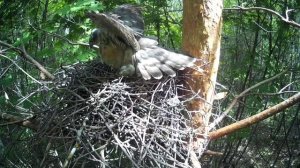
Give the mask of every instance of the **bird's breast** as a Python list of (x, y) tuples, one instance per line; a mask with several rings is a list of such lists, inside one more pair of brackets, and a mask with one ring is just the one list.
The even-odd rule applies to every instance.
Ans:
[(103, 62), (108, 65), (112, 67), (112, 68), (119, 69), (123, 64), (124, 57), (124, 53), (123, 50), (115, 46), (111, 45), (109, 46), (104, 46), (102, 49), (101, 54)]

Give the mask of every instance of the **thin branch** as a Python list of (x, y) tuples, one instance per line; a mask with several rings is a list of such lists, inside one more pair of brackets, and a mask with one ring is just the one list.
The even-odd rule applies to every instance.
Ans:
[(193, 168), (201, 168), (201, 165), (194, 151), (192, 149), (190, 152), (190, 160)]
[(223, 153), (221, 152), (214, 151), (210, 150), (206, 150), (202, 153), (205, 155), (216, 156), (223, 156)]
[(228, 115), (228, 114), (238, 101), (239, 99), (243, 97), (250, 91), (258, 87), (275, 79), (279, 77), (287, 72), (287, 71), (288, 70), (284, 71), (268, 79), (262, 81), (256, 84), (245, 90), (237, 96), (235, 98), (232, 102), (222, 114), (213, 122), (209, 125), (209, 130), (213, 129), (218, 124), (222, 121), (224, 117)]
[(16, 62), (4, 55), (0, 54), (0, 56), (5, 58), (9, 60), (19, 69), (30, 78), (37, 83), (43, 86), (48, 89), (49, 89), (49, 88), (39, 81), (33, 77), (29, 74), (16, 63)]
[(270, 31), (260, 25), (256, 22), (254, 20), (254, 22), (259, 28), (268, 33), (273, 33), (277, 31)]
[(76, 142), (70, 152), (65, 161), (63, 165), (63, 168), (69, 167), (68, 166), (76, 151), (80, 148), (80, 144), (83, 143), (80, 141), (82, 141), (81, 139), (83, 130), (86, 126), (86, 121), (88, 121), (88, 118), (85, 118), (82, 125), (79, 130), (76, 130), (77, 135), (76, 138)]
[(281, 96), (285, 94), (292, 94), (293, 93), (294, 94), (299, 92), (297, 91), (285, 91), (285, 92), (271, 93), (253, 93), (245, 94), (245, 96), (255, 95), (262, 96), (276, 96), (280, 95)]
[(290, 20), (289, 19), (288, 13), (292, 10), (288, 10), (286, 11), (286, 15), (285, 17), (280, 14), (277, 12), (273, 10), (267, 8), (261, 7), (251, 7), (247, 8), (239, 6), (235, 7), (237, 8), (224, 8), (224, 10), (231, 10), (248, 11), (254, 11), (252, 10), (259, 11), (263, 11), (274, 15), (280, 18), (280, 20), (294, 27), (299, 28), (300, 28), (300, 24), (294, 21)]
[(56, 78), (38, 62), (34, 59), (28, 54), (27, 53), (24, 47), (23, 48), (23, 49), (18, 48), (6, 43), (2, 41), (0, 41), (0, 45), (10, 48), (17, 52), (24, 58), (27, 60), (28, 60), (32, 63), (42, 72), (50, 79), (53, 80)]
[[(63, 36), (55, 33), (51, 33), (41, 29), (40, 30), (48, 34), (49, 35), (56, 37), (65, 41), (71, 45), (79, 45), (87, 47), (89, 47), (89, 44), (81, 42), (74, 42)], [(97, 48), (99, 48), (98, 46)]]
[(286, 100), (274, 106), (263, 111), (258, 114), (254, 115), (250, 117), (237, 122), (227, 126), (219, 129), (210, 133), (209, 134), (209, 138), (212, 140), (214, 140), (237, 131), (243, 128), (248, 127), (256, 123), (272, 116), (278, 113), (295, 104), (300, 102), (300, 92), (298, 92), (298, 93)]
[(34, 115), (33, 117), (23, 118), (6, 113), (0, 112), (0, 118), (4, 119), (4, 120), (8, 121), (8, 123), (0, 124), (0, 126), (5, 126), (13, 124), (16, 124), (24, 127), (29, 128), (33, 130), (37, 130), (38, 129), (38, 125), (34, 119), (33, 121)]
[[(42, 31), (47, 34), (51, 36), (56, 37), (60, 39), (65, 41), (71, 45), (78, 45), (86, 47), (91, 47), (88, 43), (78, 42), (74, 42), (63, 36), (59, 34), (49, 32), (40, 28), (34, 27), (33, 25), (29, 24), (33, 29)], [(92, 48), (97, 49), (99, 49), (99, 46), (97, 45), (93, 45)]]
[[(5, 75), (13, 64), (14, 63), (11, 64), (5, 68), (4, 69), (2, 73), (1, 75), (0, 73), (0, 79)], [(0, 52), (0, 54), (1, 54), (1, 53)]]

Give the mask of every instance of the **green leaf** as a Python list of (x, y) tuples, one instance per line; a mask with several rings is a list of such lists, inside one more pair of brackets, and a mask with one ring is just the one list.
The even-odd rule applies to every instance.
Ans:
[(19, 46), (19, 45), (28, 43), (29, 41), (33, 39), (34, 36), (32, 35), (28, 32), (25, 32), (23, 33), (21, 38), (17, 38), (16, 42), (14, 44), (15, 46)]

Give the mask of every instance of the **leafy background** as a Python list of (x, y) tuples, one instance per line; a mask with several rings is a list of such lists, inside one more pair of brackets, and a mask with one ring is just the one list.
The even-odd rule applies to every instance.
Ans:
[[(246, 7), (259, 6), (275, 10), (284, 16), (287, 9), (296, 9), (289, 14), (290, 19), (300, 23), (300, 2), (296, 0), (286, 1), (274, 0), (247, 1), (228, 0), (224, 2), (224, 21), (222, 38), (221, 61), (218, 80), (229, 92), (229, 96), (216, 104), (217, 113), (225, 109), (234, 96), (258, 82), (271, 77), (286, 69), (291, 70), (286, 75), (258, 88), (245, 97), (241, 101), (232, 111), (220, 127), (255, 114), (291, 96), (295, 91), (299, 91), (300, 53), (299, 47), (300, 37), (300, 30), (284, 23), (273, 15), (259, 11), (243, 12), (226, 9), (238, 5), (242, 5)], [(108, 11), (118, 5), (126, 3), (137, 4), (143, 7), (146, 26), (146, 35), (156, 37), (162, 46), (176, 51), (180, 51), (182, 35), (181, 31), (182, 23), (182, 2), (178, 0), (117, 0), (113, 1), (75, 0), (0, 0), (0, 40), (19, 48), (25, 48), (27, 53), (43, 65), (53, 74), (61, 67), (79, 62), (85, 62), (97, 58), (95, 52), (82, 43), (88, 43), (89, 34), (94, 27), (85, 16), (86, 11)], [(212, 157), (204, 156), (201, 162), (207, 167), (295, 167), (300, 166), (300, 148), (299, 144), (300, 134), (300, 103), (282, 113), (225, 138), (212, 142), (207, 149), (223, 152), (223, 156)], [(30, 117), (42, 107), (41, 101), (51, 96), (51, 92), (41, 92), (31, 93), (40, 85), (23, 73), (15, 64), (23, 69), (34, 78), (41, 79), (39, 70), (13, 50), (4, 48), (0, 46), (1, 54), (7, 57), (0, 56), (0, 112), (22, 117)], [(5, 120), (0, 120), (0, 167), (33, 167), (40, 162), (34, 156), (43, 154), (45, 146), (42, 141), (39, 149), (30, 143), (34, 134), (31, 130), (12, 124), (7, 125)]]

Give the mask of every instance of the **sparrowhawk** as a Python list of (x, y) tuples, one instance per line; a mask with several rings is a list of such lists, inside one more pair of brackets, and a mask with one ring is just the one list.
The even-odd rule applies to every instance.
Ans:
[(136, 74), (141, 74), (144, 79), (148, 81), (152, 77), (156, 79), (162, 78), (164, 73), (172, 77), (176, 76), (176, 70), (181, 70), (193, 66), (196, 59), (185, 55), (172, 52), (158, 46), (158, 41), (149, 38), (143, 37), (144, 29), (144, 22), (142, 16), (141, 10), (139, 7), (132, 5), (121, 5), (109, 13), (87, 13), (87, 17), (90, 18), (97, 28), (92, 33), (90, 39), (90, 46), (97, 45), (99, 46), (99, 53), (101, 56), (104, 63), (114, 68), (119, 70), (119, 75), (128, 76)]

